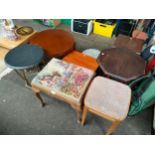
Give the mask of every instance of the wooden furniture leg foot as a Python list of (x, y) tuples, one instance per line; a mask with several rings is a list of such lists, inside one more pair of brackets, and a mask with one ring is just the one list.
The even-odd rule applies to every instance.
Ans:
[(116, 128), (120, 123), (119, 121), (114, 121), (109, 129), (107, 130), (106, 135), (110, 135)]
[(84, 125), (86, 118), (88, 110), (85, 106), (83, 111), (81, 124)]
[(40, 94), (41, 93), (35, 93), (36, 96), (39, 100), (41, 104), (41, 107), (44, 107), (45, 105), (45, 104)]

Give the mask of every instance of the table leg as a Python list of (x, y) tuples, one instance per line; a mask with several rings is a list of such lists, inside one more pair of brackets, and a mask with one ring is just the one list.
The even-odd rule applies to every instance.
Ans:
[(26, 83), (26, 87), (30, 87), (31, 89), (31, 85), (29, 81), (26, 76), (25, 70), (22, 70), (24, 79)]
[(116, 121), (112, 122), (112, 123), (111, 127), (107, 130), (106, 135), (110, 135), (116, 128), (120, 123), (120, 121)]
[(41, 93), (35, 93), (36, 97), (38, 98), (40, 102), (42, 107), (46, 106), (45, 105), (45, 104), (40, 94)]
[(84, 107), (84, 111), (83, 109), (82, 117), (81, 124), (84, 125), (88, 111), (87, 107), (85, 105)]
[[(31, 85), (26, 76), (26, 77), (25, 70), (22, 70), (22, 74), (19, 73), (19, 71), (16, 70), (14, 71), (25, 81), (26, 85), (27, 88), (31, 88)], [(23, 75), (22, 75), (23, 74)]]
[(45, 103), (43, 99), (40, 94), (40, 90), (35, 88), (36, 87), (31, 86), (33, 87), (31, 87), (33, 92), (37, 98), (38, 99), (39, 99), (41, 107), (44, 107), (45, 105)]

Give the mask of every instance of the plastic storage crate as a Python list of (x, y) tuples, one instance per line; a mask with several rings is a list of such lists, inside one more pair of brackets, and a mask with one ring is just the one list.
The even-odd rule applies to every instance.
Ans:
[(69, 25), (70, 27), (71, 23), (71, 19), (61, 19), (61, 23), (67, 25)]
[(60, 19), (36, 19), (35, 21), (46, 26), (53, 28), (57, 27), (60, 23)]
[(93, 23), (92, 25), (92, 20), (88, 19), (75, 19), (71, 20), (71, 31), (74, 32), (86, 35), (89, 35), (92, 31), (92, 27)]
[(116, 24), (115, 20), (108, 20), (110, 21), (106, 20), (101, 19), (103, 20), (101, 20), (97, 19), (99, 20), (94, 20), (93, 24), (94, 23), (93, 33), (101, 35), (105, 37), (107, 37), (111, 38), (114, 30), (116, 26)]

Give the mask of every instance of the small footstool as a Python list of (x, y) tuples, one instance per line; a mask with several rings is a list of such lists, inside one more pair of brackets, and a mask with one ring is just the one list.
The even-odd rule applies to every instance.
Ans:
[(84, 100), (84, 108), (82, 118), (82, 126), (85, 122), (87, 112), (91, 112), (104, 118), (111, 121), (112, 122), (112, 126), (108, 129), (107, 134), (111, 134), (114, 130), (119, 124), (119, 123), (125, 119), (128, 113), (131, 97), (131, 91), (130, 87), (126, 85), (110, 79), (104, 78), (100, 76), (97, 76), (92, 82), (87, 92), (86, 96)]
[(81, 113), (82, 109), (82, 100), (88, 86), (95, 73), (91, 70), (69, 63), (59, 59), (53, 58), (44, 68), (41, 72), (39, 72), (37, 76), (32, 80), (32, 89), (38, 98), (41, 102), (41, 105), (44, 106), (45, 104), (39, 93), (43, 92), (49, 95), (58, 99), (66, 102), (70, 104), (72, 108), (76, 110), (78, 115), (78, 120), (80, 120)]
[(100, 50), (96, 49), (87, 49), (82, 52), (82, 53), (86, 55), (90, 56), (96, 59), (97, 59), (101, 52)]
[(74, 51), (70, 53), (63, 58), (63, 60), (67, 61), (67, 62), (75, 64), (89, 69), (94, 71), (94, 73), (97, 69), (99, 65), (97, 63), (96, 59), (87, 55), (84, 54), (78, 51)]

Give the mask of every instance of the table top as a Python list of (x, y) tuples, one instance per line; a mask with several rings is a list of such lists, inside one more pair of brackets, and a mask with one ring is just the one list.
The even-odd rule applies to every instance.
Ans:
[(19, 45), (24, 43), (28, 41), (28, 39), (36, 33), (36, 31), (35, 31), (29, 35), (21, 36), (18, 35), (18, 39), (13, 41), (14, 40), (10, 40), (5, 38), (0, 38), (0, 46), (5, 48), (10, 49), (17, 47)]
[(121, 48), (122, 47), (127, 48), (133, 51), (134, 52), (141, 53), (142, 51), (143, 46), (144, 44), (144, 40), (135, 38), (131, 38), (131, 37), (125, 35), (119, 34), (119, 35), (116, 40), (115, 42), (115, 46), (119, 48), (120, 47)]
[(96, 59), (92, 57), (86, 55), (78, 51), (74, 51), (68, 54), (68, 55), (63, 58), (63, 60), (64, 60), (71, 63), (87, 68), (91, 70), (96, 71), (99, 65), (97, 63)]
[(22, 45), (21, 45), (11, 50), (7, 53), (5, 57), (5, 61), (6, 65), (13, 69), (26, 69), (31, 68), (39, 64), (41, 60), (42, 59), (44, 54), (43, 49), (35, 45), (28, 44), (24, 44)]
[(36, 77), (32, 80), (32, 87), (34, 87), (38, 89), (48, 93), (60, 99), (67, 101), (72, 104), (81, 105), (81, 101), (84, 94), (88, 85), (95, 73), (93, 71), (77, 65), (69, 63), (65, 61), (59, 59), (53, 58), (44, 68), (41, 72), (38, 73)]
[(87, 49), (82, 52), (82, 53), (92, 57), (96, 59), (99, 55), (101, 52), (100, 50), (93, 48), (89, 48), (91, 49)]
[(0, 60), (4, 60), (6, 54), (8, 53), (9, 49), (8, 49), (1, 47), (0, 48)]
[(57, 29), (49, 29), (44, 31), (36, 33), (33, 37), (30, 38), (30, 43), (33, 44), (37, 45), (43, 48), (45, 52), (45, 53), (49, 58), (56, 57), (60, 57), (64, 56), (70, 52), (75, 48), (75, 42), (73, 37), (70, 33), (63, 30)]
[(119, 80), (123, 82), (128, 82), (144, 74), (145, 72), (145, 68), (146, 62), (138, 55), (132, 51), (128, 49), (122, 48), (110, 48), (112, 49), (107, 49), (103, 50), (99, 57), (98, 56), (98, 60), (97, 60), (101, 68), (106, 75), (110, 76)]

